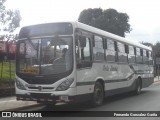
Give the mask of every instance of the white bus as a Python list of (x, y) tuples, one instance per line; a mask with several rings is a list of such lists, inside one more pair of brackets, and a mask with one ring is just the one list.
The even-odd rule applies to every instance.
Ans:
[(19, 37), (17, 44), (16, 61), (16, 77), (15, 84), (17, 100), (37, 101), (45, 104), (50, 103), (55, 104), (58, 102), (75, 102), (91, 100), (94, 105), (102, 105), (105, 96), (107, 96), (124, 92), (132, 91), (137, 94), (140, 94), (142, 88), (147, 87), (152, 84), (154, 79), (152, 53), (152, 49), (141, 44), (101, 30), (78, 22), (62, 22), (60, 23), (48, 23), (29, 26), (24, 27), (20, 30)]

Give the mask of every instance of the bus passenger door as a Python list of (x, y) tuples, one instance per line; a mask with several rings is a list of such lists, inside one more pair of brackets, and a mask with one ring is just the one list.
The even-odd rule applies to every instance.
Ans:
[(77, 95), (86, 95), (88, 98), (87, 94), (92, 92), (93, 90), (92, 85), (93, 87), (94, 82), (93, 81), (93, 76), (92, 63), (91, 46), (91, 41), (92, 37), (91, 36), (86, 34), (81, 34), (83, 35), (77, 35), (76, 38), (76, 57), (77, 73)]

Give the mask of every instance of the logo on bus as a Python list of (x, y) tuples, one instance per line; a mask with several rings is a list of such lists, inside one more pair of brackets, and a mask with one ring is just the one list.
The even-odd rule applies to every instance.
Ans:
[(118, 68), (119, 67), (115, 66), (110, 65), (112, 66), (104, 65), (103, 66), (103, 71), (118, 71)]
[(38, 90), (41, 91), (42, 91), (42, 86), (38, 86)]

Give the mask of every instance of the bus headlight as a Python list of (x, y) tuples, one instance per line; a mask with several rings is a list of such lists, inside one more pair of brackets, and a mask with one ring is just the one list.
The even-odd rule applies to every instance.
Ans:
[(73, 82), (75, 80), (72, 78), (70, 79), (68, 79), (64, 81), (57, 87), (56, 91), (64, 91), (68, 89)]
[(22, 90), (26, 90), (26, 89), (22, 83), (16, 79), (15, 80), (17, 88)]

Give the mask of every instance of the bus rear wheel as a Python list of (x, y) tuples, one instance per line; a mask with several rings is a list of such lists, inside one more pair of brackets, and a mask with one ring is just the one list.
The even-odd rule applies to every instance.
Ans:
[(95, 85), (93, 95), (92, 102), (94, 106), (98, 106), (102, 104), (104, 99), (104, 90), (103, 86), (100, 82), (96, 82)]

